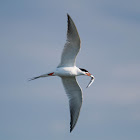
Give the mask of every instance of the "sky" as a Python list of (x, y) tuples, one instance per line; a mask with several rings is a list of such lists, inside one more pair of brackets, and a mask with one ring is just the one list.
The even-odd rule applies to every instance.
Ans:
[[(87, 139), (98, 140), (140, 140), (140, 49), (140, 0), (105, 0), (70, 0), (50, 0), (6, 0), (0, 2), (0, 139), (5, 140), (46, 140), (50, 139), (57, 140), (83, 140)], [(69, 124), (70, 118), (68, 100), (59, 77), (44, 78), (29, 82), (28, 79), (38, 75), (53, 71), (60, 61), (60, 56), (66, 40), (67, 20), (67, 12), (71, 16), (78, 30), (81, 40), (81, 49), (77, 57), (77, 66), (86, 69), (95, 76), (95, 82), (87, 90), (86, 87), (90, 80), (89, 77), (77, 77), (79, 83), (83, 90), (83, 103), (77, 124), (72, 133), (69, 133)]]

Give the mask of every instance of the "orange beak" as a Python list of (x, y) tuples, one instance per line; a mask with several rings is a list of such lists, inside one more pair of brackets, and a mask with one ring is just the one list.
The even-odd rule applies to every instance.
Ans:
[(91, 75), (89, 72), (85, 74), (88, 76), (92, 76)]

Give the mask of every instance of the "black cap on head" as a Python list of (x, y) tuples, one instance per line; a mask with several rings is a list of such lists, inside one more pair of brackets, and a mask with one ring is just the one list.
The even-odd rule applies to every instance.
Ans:
[(79, 68), (81, 71), (88, 72), (86, 69), (80, 68)]

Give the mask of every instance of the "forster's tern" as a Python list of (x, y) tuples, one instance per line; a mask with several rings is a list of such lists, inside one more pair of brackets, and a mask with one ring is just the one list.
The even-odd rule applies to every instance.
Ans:
[(70, 113), (70, 119), (71, 117), (70, 124), (70, 132), (72, 131), (75, 126), (79, 116), (80, 110), (82, 103), (82, 91), (76, 80), (76, 76), (85, 75), (91, 77), (91, 79), (87, 87), (88, 87), (92, 84), (94, 80), (94, 76), (89, 73), (86, 69), (76, 67), (76, 57), (81, 47), (80, 44), (80, 38), (78, 32), (74, 23), (70, 16), (67, 14), (68, 21), (67, 34), (67, 40), (64, 47), (61, 57), (61, 59), (60, 63), (54, 71), (35, 77), (29, 80), (34, 80), (38, 78), (53, 76), (58, 76), (61, 78), (64, 88), (69, 99)]

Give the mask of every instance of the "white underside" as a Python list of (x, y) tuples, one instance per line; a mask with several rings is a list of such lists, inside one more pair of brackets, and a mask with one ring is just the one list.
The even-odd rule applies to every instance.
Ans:
[(68, 77), (73, 76), (86, 75), (84, 73), (80, 71), (78, 67), (74, 66), (75, 67), (60, 67), (56, 68), (55, 73), (54, 71), (54, 75), (62, 77)]

